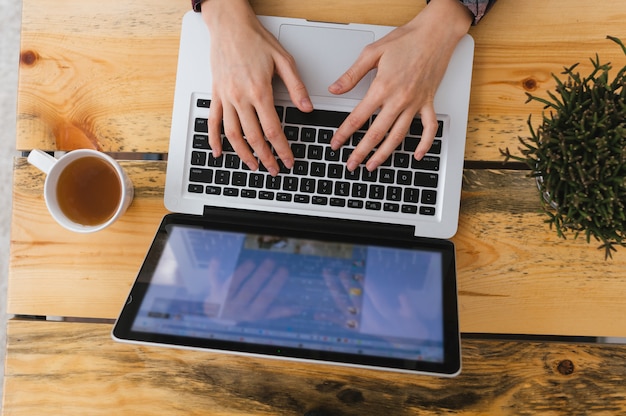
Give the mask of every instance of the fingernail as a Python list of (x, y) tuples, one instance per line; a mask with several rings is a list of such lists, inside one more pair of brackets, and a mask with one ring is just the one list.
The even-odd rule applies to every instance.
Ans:
[(279, 170), (274, 167), (270, 167), (269, 169), (268, 167), (268, 172), (269, 172), (271, 176), (277, 176), (278, 172), (278, 171)]
[(313, 107), (313, 105), (310, 99), (308, 97), (301, 100), (301, 106), (305, 109), (312, 109)]
[(256, 161), (248, 161), (250, 162), (245, 162), (249, 169), (253, 171), (256, 171), (258, 168), (258, 163), (257, 165)]
[(425, 153), (422, 151), (420, 151), (415, 153), (415, 158), (418, 162), (419, 161), (425, 156)]
[(347, 164), (347, 169), (352, 172), (353, 171), (358, 167), (358, 163), (354, 161), (348, 161)]
[(287, 169), (292, 169), (294, 164), (294, 160), (292, 159), (286, 159), (282, 161), (284, 165)]
[(340, 91), (341, 89), (341, 84), (340, 86), (339, 82), (336, 82), (331, 85), (330, 84), (329, 88), (328, 88), (331, 93), (336, 93)]

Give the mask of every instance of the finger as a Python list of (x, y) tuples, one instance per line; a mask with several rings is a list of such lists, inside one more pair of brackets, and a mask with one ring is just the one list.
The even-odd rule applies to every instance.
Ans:
[(255, 153), (259, 160), (265, 167), (272, 176), (277, 176), (279, 168), (278, 164), (265, 138), (256, 112), (254, 108), (250, 107), (245, 109), (245, 111), (240, 111), (239, 115), (246, 140)]
[(278, 157), (280, 158), (287, 169), (292, 169), (294, 162), (294, 157), (289, 144), (285, 136), (273, 102), (273, 98), (269, 95), (267, 100), (262, 106), (257, 109), (259, 120), (266, 138), (272, 145)]
[(252, 171), (256, 171), (258, 168), (258, 163), (249, 146), (244, 139), (242, 131), (241, 123), (233, 106), (225, 106), (223, 110), (224, 116), (224, 129), (225, 135), (234, 150), (240, 158)]
[(295, 61), (291, 55), (282, 55), (279, 57), (275, 58), (276, 72), (283, 81), (290, 95), (291, 100), (298, 109), (304, 112), (309, 112), (313, 110), (313, 106), (309, 95), (305, 85), (298, 73)]
[[(361, 141), (353, 151), (347, 161), (346, 166), (348, 170), (352, 171), (358, 167), (358, 166), (385, 137), (385, 136), (395, 121), (395, 117), (391, 111), (386, 111), (383, 109), (376, 117), (374, 121), (369, 128)], [(379, 164), (385, 161), (384, 159), (379, 162)]]
[(332, 94), (342, 94), (354, 88), (358, 83), (369, 71), (375, 67), (378, 61), (379, 55), (375, 53), (372, 46), (368, 45), (363, 50), (353, 65), (336, 80), (328, 89)]
[(374, 154), (369, 159), (366, 164), (366, 168), (370, 171), (374, 170), (387, 160), (404, 140), (408, 131), (414, 115), (406, 111), (396, 119), (388, 133)]
[(222, 153), (222, 143), (221, 132), (223, 120), (223, 110), (221, 100), (214, 98), (212, 101), (208, 117), (208, 130), (209, 142), (212, 152), (215, 157), (219, 157)]
[(430, 104), (423, 108), (420, 114), (423, 127), (423, 132), (419, 144), (414, 153), (415, 160), (421, 160), (431, 147), (438, 129), (438, 123), (434, 107)]
[[(335, 150), (339, 149), (356, 131), (363, 128), (368, 122), (373, 113), (380, 107), (380, 101), (371, 94), (369, 90), (366, 96), (354, 109), (343, 122), (335, 132), (330, 143), (332, 149)], [(374, 126), (370, 126), (368, 133), (372, 128)]]

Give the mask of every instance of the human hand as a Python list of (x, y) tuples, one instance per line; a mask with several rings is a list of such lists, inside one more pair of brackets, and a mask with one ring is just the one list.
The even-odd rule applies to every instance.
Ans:
[(253, 151), (271, 175), (276, 176), (280, 168), (268, 143), (272, 145), (278, 157), (289, 170), (293, 166), (294, 156), (286, 139), (274, 105), (272, 86), (272, 79), (275, 73), (282, 79), (295, 106), (304, 112), (310, 112), (313, 108), (305, 86), (298, 73), (292, 56), (287, 53), (275, 37), (264, 28), (258, 20), (247, 0), (211, 0), (203, 3), (202, 14), (211, 34), (211, 60), (213, 80), (213, 92), (210, 112), (208, 117), (209, 141), (214, 154), (219, 157), (222, 151), (221, 134), (222, 121), (225, 135), (243, 162), (253, 171), (259, 167)]
[(370, 153), (378, 145), (376, 150), (366, 163), (366, 167), (370, 172), (384, 162), (404, 139), (414, 117), (419, 113), (424, 127), (421, 140), (413, 156), (419, 161), (431, 147), (438, 127), (434, 105), (434, 97), (457, 43), (469, 29), (472, 19), (466, 7), (457, 0), (433, 0), (412, 21), (394, 30), (381, 39), (365, 48), (355, 62), (328, 90), (334, 94), (342, 94), (350, 90), (372, 69), (377, 68), (377, 73), (365, 97), (337, 130), (331, 141), (331, 146), (335, 151), (379, 109), (378, 114), (365, 135), (347, 161), (347, 169), (353, 171)]

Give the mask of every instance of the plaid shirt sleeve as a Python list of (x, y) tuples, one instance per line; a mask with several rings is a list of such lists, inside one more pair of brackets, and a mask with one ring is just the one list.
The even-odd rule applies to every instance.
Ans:
[[(470, 11), (474, 17), (474, 24), (477, 24), (487, 13), (490, 9), (492, 5), (497, 1), (495, 0), (460, 0)], [(427, 4), (432, 0), (426, 0)]]
[(471, 12), (474, 16), (474, 24), (477, 24), (487, 13), (490, 9), (492, 5), (497, 1), (495, 0), (460, 0)]
[[(471, 12), (474, 16), (474, 24), (477, 24), (485, 15), (496, 1), (497, 0), (460, 0)], [(201, 3), (205, 0), (191, 0), (192, 7), (194, 11), (199, 12), (201, 11)], [(431, 0), (427, 0), (427, 4), (428, 2)]]

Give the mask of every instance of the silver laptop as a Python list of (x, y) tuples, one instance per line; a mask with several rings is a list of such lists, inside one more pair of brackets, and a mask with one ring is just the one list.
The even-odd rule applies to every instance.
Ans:
[(362, 99), (375, 75), (373, 71), (353, 90), (341, 96), (333, 96), (327, 89), (356, 59), (364, 47), (388, 34), (394, 28), (376, 25), (323, 23), (291, 18), (259, 16), (261, 22), (295, 58), (301, 76), (306, 85), (315, 109), (313, 114), (300, 113), (291, 103), (286, 88), (279, 82), (275, 82), (275, 104), (296, 159), (295, 167), (273, 178), (262, 170), (253, 172), (246, 168), (224, 140), (224, 154), (219, 158), (213, 158), (208, 144), (207, 121), (211, 97), (210, 36), (200, 14), (190, 12), (184, 16), (181, 36), (165, 191), (165, 205), (172, 212), (203, 215), (207, 208), (215, 207), (241, 210), (241, 215), (248, 211), (260, 211), (388, 224), (411, 228), (414, 236), (446, 239), (453, 236), (457, 231), (473, 57), (473, 39), (468, 35), (463, 38), (454, 53), (435, 98), (439, 127), (433, 147), (420, 163), (414, 160), (413, 152), (420, 139), (421, 125), (419, 119), (415, 119), (404, 143), (381, 167), (370, 173), (363, 166), (351, 173), (345, 169), (345, 160), (364, 132), (359, 132), (337, 152), (331, 152), (328, 140), (344, 118)]

